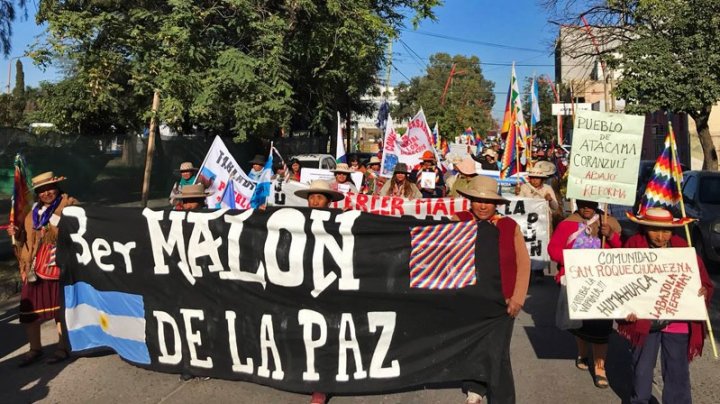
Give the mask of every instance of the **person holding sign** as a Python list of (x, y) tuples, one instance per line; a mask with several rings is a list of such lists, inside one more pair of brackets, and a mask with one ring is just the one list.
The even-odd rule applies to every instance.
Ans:
[[(623, 321), (618, 321), (618, 333), (628, 339), (632, 346), (633, 392), (631, 398), (631, 403), (647, 403), (651, 401), (654, 370), (659, 350), (661, 350), (662, 377), (664, 381), (662, 395), (663, 403), (692, 403), (689, 369), (689, 361), (702, 354), (706, 331), (704, 323), (700, 321), (666, 321), (638, 318), (637, 314), (631, 314)], [(632, 236), (625, 243), (625, 248), (668, 248), (687, 247), (688, 243), (682, 238), (673, 234), (673, 229), (687, 225), (692, 219), (675, 219), (668, 210), (660, 208), (648, 208), (643, 216), (628, 214), (629, 219), (641, 225), (640, 233)], [(703, 296), (708, 307), (713, 293), (713, 284), (700, 257), (697, 258), (700, 272), (701, 286), (698, 295)]]
[[(332, 190), (330, 184), (323, 180), (313, 180), (310, 184), (309, 188), (295, 191), (295, 195), (308, 201), (308, 207), (313, 208), (318, 208), (322, 209), (329, 208), (331, 202), (335, 202), (344, 199), (344, 194), (336, 191)], [(314, 392), (311, 397), (310, 404), (325, 404), (327, 400), (327, 394), (319, 392)]]
[(392, 179), (388, 182), (387, 180), (380, 191), (380, 196), (388, 196), (401, 197), (407, 199), (415, 199), (422, 198), (422, 195), (418, 188), (407, 178), (410, 173), (406, 164), (404, 163), (397, 163), (394, 167)]
[[(564, 311), (567, 312), (567, 300), (562, 300), (565, 293), (564, 265), (563, 250), (568, 249), (583, 249), (618, 248), (622, 246), (620, 238), (621, 228), (615, 217), (607, 216), (607, 222), (603, 222), (603, 213), (598, 208), (598, 202), (577, 200), (577, 211), (561, 222), (555, 230), (548, 245), (548, 251), (550, 258), (558, 263), (558, 273), (555, 278), (561, 285), (561, 289), (558, 308), (564, 307)], [(587, 354), (588, 344), (592, 348), (594, 367), (594, 385), (599, 388), (605, 388), (609, 386), (605, 370), (605, 361), (609, 336), (612, 330), (612, 320), (584, 320), (579, 328), (568, 329), (575, 337), (578, 351), (578, 355), (575, 361), (575, 366), (581, 370), (589, 370), (589, 364)], [(557, 324), (562, 329), (569, 328), (564, 324)]]
[(353, 172), (347, 164), (343, 163), (339, 163), (336, 168), (333, 172), (335, 176), (335, 180), (330, 183), (330, 186), (333, 190), (344, 193), (350, 192), (358, 194), (358, 191), (356, 187), (350, 179), (350, 174)]
[[(502, 291), (507, 307), (507, 314), (514, 319), (523, 307), (529, 286), (530, 268), (530, 259), (523, 235), (517, 223), (511, 218), (500, 215), (497, 211), (497, 206), (510, 202), (498, 194), (498, 182), (491, 178), (479, 175), (472, 178), (468, 184), (457, 190), (459, 194), (470, 200), (470, 210), (459, 212), (451, 218), (457, 221), (474, 221), (478, 222), (487, 221), (494, 225), (498, 230), (499, 259)], [(477, 381), (464, 381), (463, 390), (467, 395), (466, 404), (480, 404), (488, 391), (488, 387), (485, 382)], [(508, 364), (510, 364), (509, 349), (506, 358)]]
[(441, 171), (435, 166), (435, 157), (432, 151), (426, 150), (422, 156), (422, 163), (417, 169), (415, 174), (416, 184), (420, 190), (423, 198), (439, 198), (444, 196), (445, 190), (445, 185)]

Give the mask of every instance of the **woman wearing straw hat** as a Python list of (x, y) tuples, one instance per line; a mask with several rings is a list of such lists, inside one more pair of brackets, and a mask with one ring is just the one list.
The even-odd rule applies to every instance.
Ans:
[(417, 199), (422, 198), (422, 195), (418, 188), (412, 182), (407, 179), (410, 173), (406, 164), (404, 163), (397, 163), (394, 168), (392, 178), (390, 181), (386, 181), (379, 193), (382, 196), (388, 196), (401, 197), (407, 199)]
[[(310, 183), (309, 188), (295, 191), (294, 194), (299, 197), (307, 200), (308, 207), (321, 209), (329, 207), (331, 202), (339, 201), (344, 198), (344, 194), (332, 189), (329, 183), (323, 180), (315, 180)], [(311, 397), (310, 404), (325, 404), (327, 400), (327, 394), (319, 392), (314, 392)]]
[(523, 183), (519, 188), (517, 195), (521, 197), (530, 198), (545, 199), (549, 204), (551, 210), (556, 212), (559, 208), (559, 204), (554, 191), (549, 185), (544, 184), (544, 180), (555, 174), (555, 168), (553, 164), (549, 162), (539, 161), (528, 171), (528, 183)]
[[(625, 321), (618, 321), (618, 333), (628, 339), (632, 346), (633, 392), (631, 398), (631, 403), (647, 403), (651, 401), (654, 371), (659, 351), (661, 352), (663, 387), (662, 395), (663, 403), (692, 403), (689, 368), (689, 361), (702, 354), (706, 331), (704, 323), (700, 321), (660, 321), (640, 318), (635, 314), (629, 314)], [(668, 210), (660, 208), (648, 208), (643, 215), (633, 215), (628, 212), (628, 218), (641, 226), (639, 233), (630, 237), (625, 244), (625, 248), (671, 248), (688, 247), (687, 241), (673, 233), (674, 229), (686, 225), (694, 220), (689, 218), (675, 219)], [(705, 297), (705, 303), (709, 307), (713, 291), (713, 284), (700, 257), (697, 258), (700, 271), (701, 287), (697, 295)]]
[(380, 184), (381, 180), (379, 174), (381, 164), (381, 160), (376, 156), (372, 156), (367, 164), (367, 169), (364, 175), (364, 179), (365, 185), (363, 188), (363, 193), (370, 195), (377, 195), (382, 185)]
[(333, 190), (345, 193), (347, 192), (358, 193), (357, 187), (354, 184), (350, 179), (350, 174), (353, 172), (347, 164), (343, 163), (339, 163), (336, 168), (333, 172), (335, 176), (335, 180), (330, 183), (330, 186)]
[[(420, 190), (423, 198), (439, 198), (444, 196), (445, 192), (445, 185), (442, 173), (436, 166), (435, 154), (431, 150), (426, 150), (422, 156), (422, 162), (415, 174), (416, 184)], [(423, 187), (423, 173), (427, 173), (434, 174), (434, 179), (432, 187), (427, 186)]]
[[(456, 189), (459, 194), (471, 201), (470, 210), (460, 212), (453, 216), (453, 220), (464, 221), (488, 222), (498, 229), (499, 262), (502, 293), (507, 307), (507, 314), (514, 319), (518, 315), (524, 304), (529, 284), (530, 266), (530, 260), (523, 234), (518, 225), (513, 219), (500, 215), (497, 211), (497, 206), (509, 203), (509, 201), (498, 194), (498, 182), (491, 178), (480, 175), (472, 178), (467, 185)], [(493, 394), (485, 381), (464, 381), (463, 390), (467, 395), (466, 404), (480, 404), (487, 393)], [(508, 350), (506, 360), (508, 365), (509, 377), (508, 383), (512, 383), (512, 372), (510, 366), (510, 355)]]
[[(607, 221), (603, 221), (603, 212), (598, 210), (598, 202), (577, 200), (577, 211), (561, 222), (555, 230), (548, 245), (548, 252), (551, 259), (558, 263), (558, 273), (555, 278), (561, 286), (560, 297), (558, 301), (558, 313), (567, 313), (567, 300), (563, 300), (565, 284), (564, 273), (564, 262), (563, 249), (581, 249), (616, 248), (621, 247), (620, 235), (621, 227), (615, 218), (608, 216)], [(605, 362), (609, 337), (612, 330), (612, 320), (582, 320), (579, 329), (575, 323), (571, 325), (566, 314), (562, 316), (556, 316), (559, 328), (566, 329), (575, 336), (578, 353), (575, 363), (576, 368), (585, 371), (589, 369), (589, 363), (587, 354), (588, 344), (592, 350), (594, 366), (593, 378), (595, 386), (599, 388), (607, 388), (609, 385), (605, 370)], [(606, 241), (603, 247), (602, 238)]]
[(206, 199), (210, 193), (206, 191), (204, 185), (200, 183), (187, 185), (181, 189), (179, 194), (175, 197), (179, 202), (176, 206), (176, 210), (191, 211), (201, 209), (206, 207)]
[(176, 196), (180, 193), (180, 191), (184, 186), (193, 184), (195, 181), (197, 175), (198, 169), (194, 167), (192, 162), (183, 162), (180, 166), (176, 171), (180, 176), (180, 180), (175, 183), (171, 192), (169, 200), (170, 204), (174, 206), (177, 204)]
[(63, 209), (67, 206), (77, 204), (76, 200), (61, 191), (57, 184), (67, 179), (61, 176), (55, 176), (53, 172), (46, 172), (32, 178), (32, 187), (36, 195), (36, 202), (25, 218), (24, 224), (26, 239), (21, 249), (19, 267), (23, 285), (21, 295), (19, 321), (24, 324), (30, 345), (30, 349), (24, 356), (19, 365), (23, 367), (34, 363), (43, 356), (40, 332), (42, 322), (55, 319), (59, 340), (56, 351), (47, 363), (56, 363), (67, 359), (68, 355), (62, 336), (59, 284), (60, 268), (55, 265), (55, 252), (58, 235), (58, 224)]
[(476, 177), (478, 175), (476, 169), (475, 160), (470, 157), (466, 157), (457, 163), (453, 163), (454, 169), (457, 173), (449, 178), (447, 181), (448, 192), (447, 197), (456, 197), (460, 196), (456, 190), (460, 188), (467, 187), (472, 178)]

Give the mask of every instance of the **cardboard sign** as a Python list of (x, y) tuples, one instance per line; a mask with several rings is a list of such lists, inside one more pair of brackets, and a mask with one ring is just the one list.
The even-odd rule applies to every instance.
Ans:
[(701, 287), (697, 258), (694, 248), (659, 248), (655, 249), (564, 249), (565, 276), (567, 288), (570, 319), (624, 319), (629, 314), (633, 313), (640, 319), (665, 320), (705, 320), (707, 315), (704, 299), (697, 294)]
[(635, 201), (645, 119), (644, 116), (638, 116), (590, 111), (577, 111), (573, 135), (572, 146), (569, 164), (569, 175), (567, 189), (567, 197), (577, 199), (631, 206)]
[(332, 171), (324, 169), (306, 168), (301, 169), (301, 175), (300, 182), (308, 184), (314, 180), (324, 180), (330, 182), (335, 179), (334, 174)]
[(421, 173), (420, 184), (420, 188), (425, 189), (433, 189), (435, 188), (436, 180), (436, 173), (434, 172), (423, 172)]

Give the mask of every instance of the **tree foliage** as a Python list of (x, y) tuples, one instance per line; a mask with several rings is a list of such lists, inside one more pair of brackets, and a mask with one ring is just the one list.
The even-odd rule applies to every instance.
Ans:
[(0, 54), (7, 56), (10, 53), (11, 49), (12, 25), (16, 18), (18, 10), (25, 12), (26, 0), (0, 0)]
[(134, 0), (120, 2), (45, 0), (40, 5), (37, 22), (48, 23), (47, 45), (35, 51), (36, 61), (71, 60), (77, 75), (77, 84), (107, 110), (121, 112), (114, 107), (128, 99), (145, 101), (145, 106), (134, 115), (148, 110), (153, 91), (159, 90), (161, 94), (160, 118), (169, 125), (182, 130), (194, 125), (219, 133), (234, 132), (239, 140), (250, 134), (270, 136), (280, 128), (328, 132), (338, 109), (346, 114), (365, 108), (359, 98), (374, 86), (376, 72), (384, 60), (383, 47), (403, 24), (402, 10), (414, 12), (416, 19), (433, 18), (432, 7), (440, 4), (439, 0), (397, 0), (366, 2), (331, 0), (233, 0), (221, 2), (204, 0), (191, 2), (176, 0), (150, 2)]
[[(493, 91), (494, 83), (484, 78), (478, 56), (467, 57), (462, 55), (451, 56), (445, 53), (438, 53), (431, 56), (424, 76), (412, 78), (409, 83), (401, 82), (395, 89), (399, 103), (392, 113), (395, 120), (401, 120), (411, 117), (422, 107), (431, 126), (437, 121), (441, 136), (451, 139), (460, 134), (468, 127), (472, 127), (475, 131), (483, 134), (497, 126), (491, 116), (491, 109), (495, 99)], [(442, 96), (453, 65), (455, 65), (455, 73), (442, 104)]]
[(578, 13), (583, 13), (591, 26), (597, 27), (596, 32), (610, 33), (618, 45), (601, 55), (611, 68), (621, 71), (622, 77), (614, 89), (615, 95), (626, 100), (628, 113), (641, 113), (665, 110), (672, 112), (685, 112), (695, 120), (704, 154), (704, 169), (718, 170), (718, 157), (709, 130), (708, 121), (713, 107), (720, 99), (720, 2), (713, 0), (614, 0), (600, 1), (552, 0), (548, 2), (558, 10), (575, 11), (566, 15), (568, 21), (578, 23)]

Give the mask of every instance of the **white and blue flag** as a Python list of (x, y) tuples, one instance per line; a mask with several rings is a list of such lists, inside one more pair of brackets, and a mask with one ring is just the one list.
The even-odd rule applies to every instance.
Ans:
[(250, 201), (250, 205), (254, 210), (267, 203), (267, 199), (270, 195), (273, 172), (272, 168), (273, 166), (273, 161), (272, 144), (271, 146), (270, 153), (262, 171), (261, 172), (257, 183), (251, 198)]
[(533, 78), (531, 89), (531, 122), (532, 126), (536, 126), (536, 125), (540, 120), (539, 93), (538, 82), (536, 78)]
[(65, 317), (70, 345), (73, 351), (79, 351), (101, 347), (108, 347), (114, 350), (123, 358), (129, 361), (141, 364), (151, 364), (150, 357), (146, 343), (145, 326), (146, 326), (143, 296), (113, 291), (99, 291), (87, 283), (79, 282), (64, 287), (65, 301)]
[(343, 135), (343, 129), (341, 117), (339, 110), (337, 113), (337, 130), (336, 153), (336, 163), (347, 163), (346, 151), (345, 149)]

